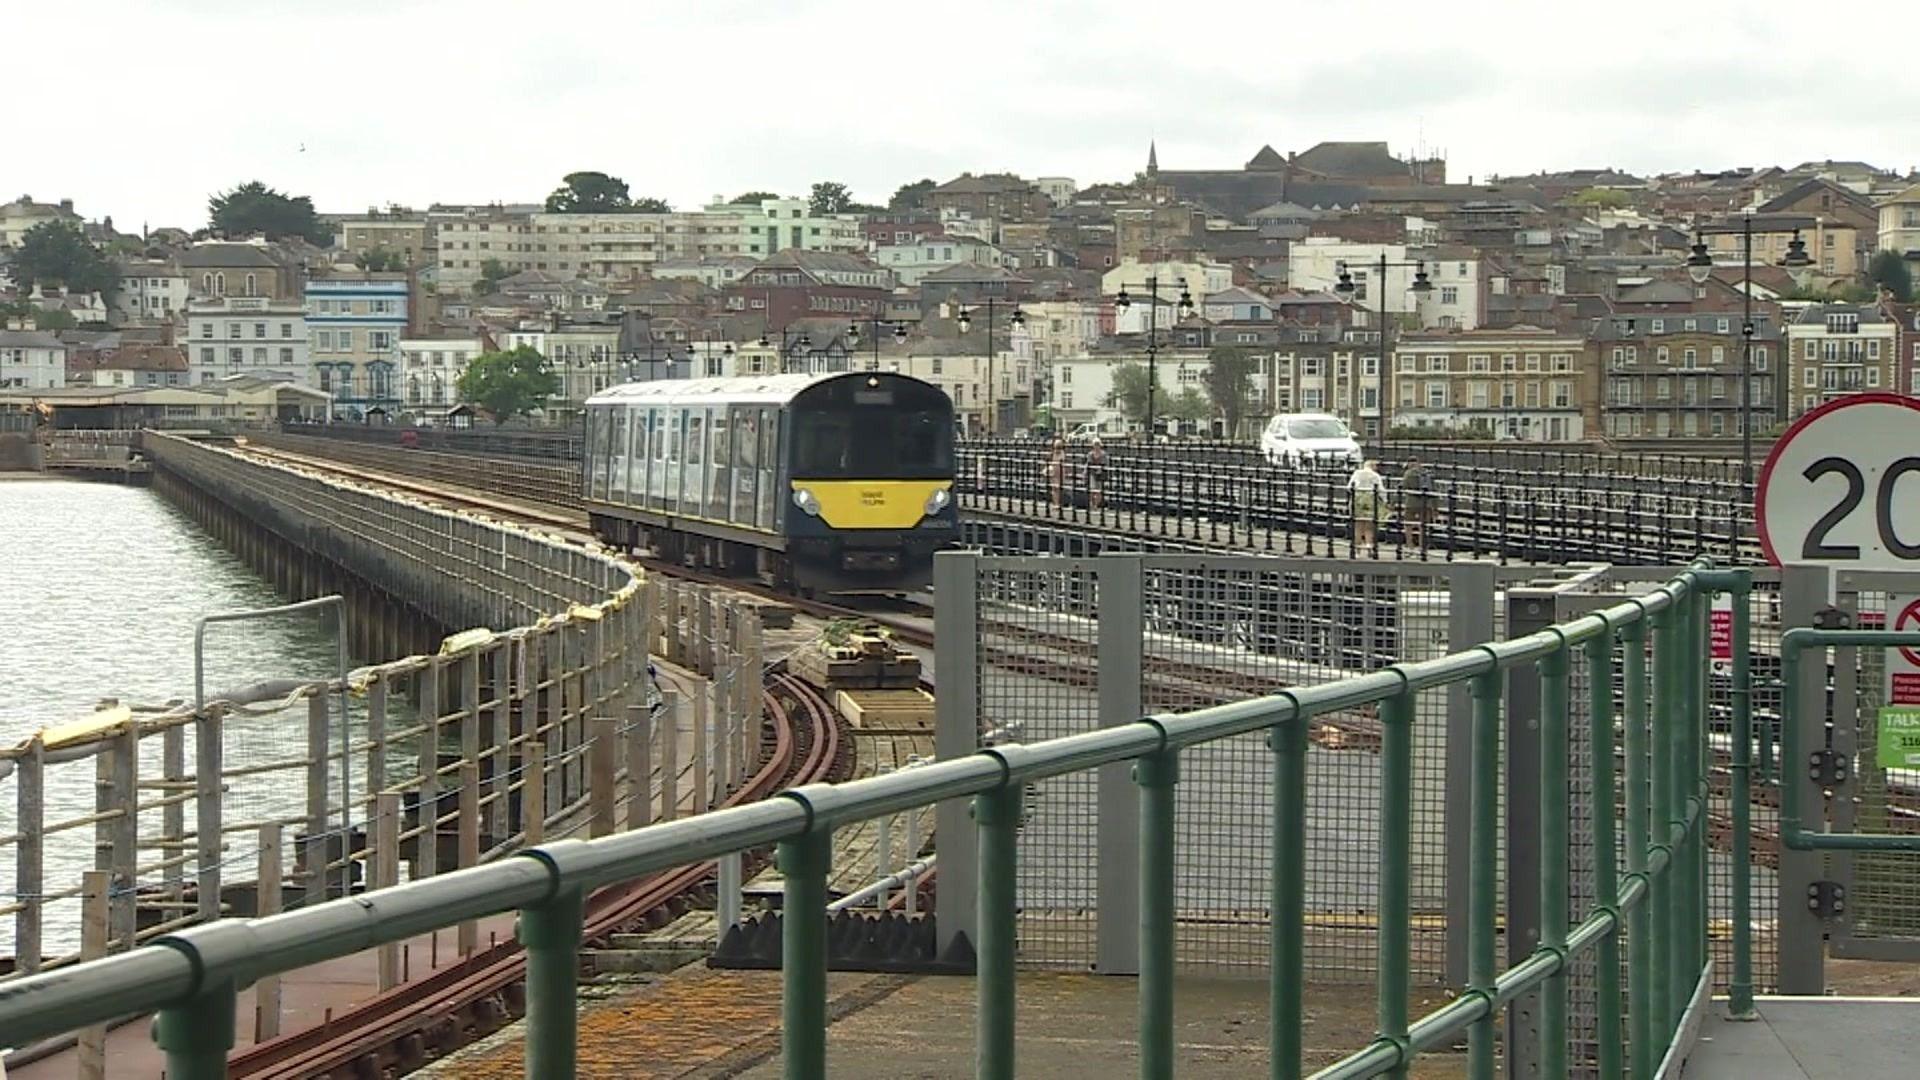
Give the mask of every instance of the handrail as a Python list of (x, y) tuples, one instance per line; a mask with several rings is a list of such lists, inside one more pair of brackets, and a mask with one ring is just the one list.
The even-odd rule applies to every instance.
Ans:
[[(1781, 637), (1782, 667), (1784, 686), (1781, 711), (1781, 761), (1782, 767), (1780, 831), (1781, 844), (1790, 849), (1902, 852), (1920, 852), (1920, 834), (1838, 833), (1805, 828), (1800, 786), (1788, 772), (1802, 762), (1798, 716), (1803, 676), (1800, 671), (1801, 653), (1813, 648), (1920, 646), (1920, 631), (1866, 630), (1825, 630), (1801, 627), (1788, 630)], [(1751, 739), (1751, 732), (1743, 727), (1740, 741)]]
[[(222, 1075), (233, 1035), (235, 994), (255, 979), (518, 908), (529, 957), (527, 1075), (546, 1079), (573, 1076), (574, 984), (583, 897), (592, 890), (677, 866), (777, 843), (791, 910), (821, 911), (833, 828), (972, 795), (980, 837), (980, 1074), (1013, 1076), (1013, 875), (1021, 791), (1025, 784), (1134, 760), (1143, 797), (1141, 1039), (1143, 1076), (1172, 1075), (1172, 842), (1151, 842), (1149, 830), (1170, 830), (1179, 751), (1232, 736), (1271, 728), (1278, 755), (1304, 754), (1303, 728), (1312, 716), (1384, 702), (1383, 777), (1409, 775), (1413, 694), (1470, 679), (1475, 693), (1470, 986), (1459, 1000), (1409, 1025), (1404, 931), (1381, 934), (1381, 1035), (1368, 1047), (1318, 1075), (1348, 1077), (1400, 1073), (1416, 1054), (1470, 1028), (1474, 1076), (1492, 1075), (1492, 1014), (1503, 1004), (1540, 989), (1563, 1004), (1542, 1023), (1542, 1050), (1566, 1043), (1564, 973), (1571, 958), (1617, 938), (1624, 916), (1648, 905), (1655, 912), (1652, 968), (1634, 973), (1635, 1018), (1646, 1021), (1645, 993), (1656, 1004), (1650, 1030), (1662, 1045), (1674, 1034), (1705, 961), (1705, 686), (1705, 592), (1733, 587), (1735, 575), (1698, 564), (1648, 593), (1524, 637), (1263, 698), (1134, 722), (1034, 744), (996, 746), (951, 760), (840, 784), (810, 784), (764, 801), (595, 840), (551, 843), (490, 864), (263, 918), (227, 919), (173, 933), (133, 952), (0, 986), (0, 1042), (20, 1043), (129, 1015), (158, 1010), (155, 1039), (167, 1054), (169, 1075), (186, 1080)], [(1586, 642), (1591, 665), (1624, 639), (1629, 666), (1645, 664), (1635, 632), (1653, 622), (1657, 706), (1648, 717), (1655, 741), (1654, 818), (1647, 836), (1627, 835), (1646, 850), (1613, 896), (1503, 974), (1494, 973), (1495, 788), (1502, 673), (1542, 661), (1552, 712), (1542, 722), (1566, 724), (1568, 660)], [(783, 935), (786, 1076), (824, 1076), (826, 941), (822, 925), (790, 919)], [(1411, 803), (1400, 797), (1381, 813), (1382, 923), (1407, 916)], [(1276, 970), (1275, 1026), (1299, 1023), (1301, 970)], [(1611, 759), (1612, 724), (1595, 725), (1595, 756)], [(1646, 782), (1646, 759), (1628, 754), (1627, 790)], [(1298, 1056), (1274, 1062), (1274, 1076), (1299, 1076)], [(1558, 800), (1564, 830), (1566, 788), (1548, 786), (1543, 797)], [(1636, 1061), (1655, 1047), (1642, 1036), (1632, 1040)], [(1565, 879), (1544, 875), (1543, 889), (1565, 891)], [(1621, 1012), (1617, 985), (1601, 1009)], [(1612, 789), (1595, 803), (1612, 817)], [(1274, 938), (1291, 931), (1275, 911)]]

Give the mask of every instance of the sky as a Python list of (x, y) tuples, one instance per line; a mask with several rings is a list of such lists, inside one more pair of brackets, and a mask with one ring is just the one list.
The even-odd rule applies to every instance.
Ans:
[(1318, 4), (980, 0), (961, 6), (892, 0), (732, 0), (535, 3), (512, 0), (93, 0), (82, 6), (18, 3), (0, 23), (9, 39), (43, 46), (6, 49), (11, 86), (40, 88), (0, 135), (0, 198), (71, 199), (84, 217), (113, 216), (117, 228), (205, 225), (207, 195), (253, 178), (312, 199), (323, 212), (358, 212), (377, 205), (541, 200), (571, 170), (603, 170), (681, 209), (755, 189), (802, 195), (815, 180), (840, 180), (862, 201), (883, 202), (899, 184), (974, 170), (1071, 177), (1081, 184), (1132, 178), (1155, 140), (1162, 168), (1237, 168), (1265, 143), (1285, 154), (1325, 140), (1384, 140), (1402, 156), (1419, 148), (1445, 155), (1450, 179), (1604, 165), (1640, 173), (1855, 158), (1902, 171), (1920, 165), (1920, 82), (1865, 62), (1822, 67), (1809, 41), (1913, 36), (1920, 14), (1904, 5), (1859, 11), (1842, 30), (1804, 4), (1610, 1), (1606, 4), (1377, 2)]

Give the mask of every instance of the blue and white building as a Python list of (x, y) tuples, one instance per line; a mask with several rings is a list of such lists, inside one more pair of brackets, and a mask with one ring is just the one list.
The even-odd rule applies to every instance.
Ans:
[(375, 407), (393, 415), (402, 405), (400, 378), (401, 344), (409, 325), (409, 287), (406, 274), (338, 271), (330, 275), (308, 281), (305, 304), (313, 385), (333, 395), (336, 418), (358, 421)]

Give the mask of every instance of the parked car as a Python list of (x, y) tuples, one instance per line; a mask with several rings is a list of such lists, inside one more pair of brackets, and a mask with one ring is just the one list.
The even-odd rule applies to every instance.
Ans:
[(1362, 459), (1362, 450), (1356, 437), (1339, 418), (1326, 414), (1308, 413), (1274, 415), (1263, 432), (1260, 442), (1261, 451), (1271, 464), (1288, 467), (1341, 465), (1350, 466), (1358, 465)]
[(1099, 424), (1089, 422), (1076, 425), (1065, 437), (1069, 443), (1079, 444), (1096, 442), (1101, 440), (1104, 434)]

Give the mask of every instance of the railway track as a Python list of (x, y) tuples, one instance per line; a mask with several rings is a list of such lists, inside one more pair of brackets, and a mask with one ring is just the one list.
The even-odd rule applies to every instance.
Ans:
[[(229, 1075), (240, 1077), (346, 1080), (403, 1074), (495, 1030), (525, 1013), (525, 954), (516, 941), (499, 942), (461, 962), (382, 994), (318, 1026), (257, 1045), (233, 1058)], [(853, 767), (853, 746), (830, 703), (803, 680), (782, 674), (770, 677), (765, 692), (769, 723), (762, 735), (767, 764), (722, 805), (738, 805), (763, 799), (793, 785), (845, 778)], [(715, 864), (709, 862), (684, 867), (597, 892), (587, 902), (583, 944), (601, 944), (620, 932), (662, 924), (694, 904), (711, 903)]]

